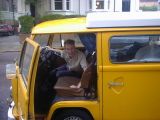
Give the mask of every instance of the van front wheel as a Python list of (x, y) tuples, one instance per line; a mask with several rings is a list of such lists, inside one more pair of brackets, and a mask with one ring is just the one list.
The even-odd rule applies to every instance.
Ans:
[(68, 110), (63, 110), (58, 112), (55, 117), (56, 118), (51, 119), (54, 120), (93, 120), (93, 119), (86, 111), (77, 109), (66, 109)]

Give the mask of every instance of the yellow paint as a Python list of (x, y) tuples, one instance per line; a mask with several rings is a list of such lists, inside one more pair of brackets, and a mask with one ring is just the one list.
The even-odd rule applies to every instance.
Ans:
[(99, 103), (95, 101), (85, 101), (81, 100), (83, 101), (62, 101), (58, 102), (51, 106), (49, 114), (47, 118), (47, 120), (50, 120), (52, 116), (52, 114), (56, 109), (61, 108), (76, 108), (80, 107), (78, 108), (83, 108), (87, 109), (90, 113), (94, 113), (93, 116), (93, 118), (98, 120), (99, 119), (98, 115), (99, 117), (99, 109), (96, 108), (99, 108)]
[(42, 34), (53, 33), (51, 34), (56, 33), (74, 33), (91, 32), (98, 32), (109, 31), (107, 32), (116, 31), (124, 31), (126, 32), (131, 31), (144, 30), (148, 31), (149, 30), (149, 31), (154, 30), (159, 30), (159, 28), (157, 27), (151, 27), (148, 29), (147, 27), (143, 27), (131, 28), (132, 27), (128, 28), (127, 27), (125, 28), (89, 28), (91, 29), (86, 28), (86, 18), (84, 17), (80, 18), (72, 18), (68, 19), (54, 20), (41, 23), (35, 26), (32, 30), (32, 34)]
[[(106, 120), (159, 120), (160, 118), (160, 102), (159, 104), (160, 98), (159, 90), (160, 78), (159, 74), (160, 72), (160, 63), (143, 63), (125, 64), (121, 63), (112, 64), (109, 57), (109, 44), (109, 40), (112, 36), (135, 35), (160, 34), (160, 31), (151, 31), (149, 32), (145, 31), (141, 31), (137, 30), (139, 31), (123, 32), (104, 32), (102, 35), (102, 40), (104, 44), (103, 43), (102, 48), (104, 51), (102, 52), (103, 60), (103, 81), (102, 85), (103, 97), (103, 119)], [(120, 85), (118, 86), (110, 86), (110, 83), (116, 83)]]
[[(97, 87), (98, 87), (97, 91), (98, 97), (94, 100), (65, 101), (56, 102), (56, 103), (52, 105), (45, 119), (50, 120), (53, 114), (57, 109), (62, 108), (84, 108), (88, 110), (91, 114), (95, 120), (160, 120), (160, 91), (159, 87), (160, 83), (160, 63), (149, 63), (124, 64), (113, 64), (110, 62), (109, 51), (109, 39), (113, 36), (131, 35), (135, 35), (160, 34), (160, 27), (151, 27), (117, 28), (94, 28), (90, 29), (86, 28), (86, 18), (74, 18), (72, 19), (67, 19), (50, 21), (42, 23), (34, 27), (30, 39), (27, 39), (27, 42), (33, 45), (35, 49), (34, 54), (29, 72), (28, 81), (28, 86), (26, 87), (23, 81), (22, 76), (18, 72), (18, 103), (17, 101), (19, 115), (23, 117), (24, 119), (28, 119), (28, 113), (32, 114), (34, 120), (34, 86), (35, 82), (36, 70), (38, 63), (38, 59), (40, 52), (38, 44), (33, 41), (35, 34), (74, 33), (83, 33), (92, 32), (96, 33), (97, 37), (96, 43), (97, 55), (97, 70), (98, 78)], [(112, 82), (122, 85), (118, 87), (112, 86)], [(13, 95), (17, 96), (15, 89)], [(13, 83), (12, 85), (16, 86), (17, 83)]]

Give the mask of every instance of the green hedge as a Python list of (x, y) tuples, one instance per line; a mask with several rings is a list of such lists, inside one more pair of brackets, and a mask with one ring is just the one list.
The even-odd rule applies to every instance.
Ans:
[(30, 33), (32, 28), (34, 25), (34, 18), (30, 16), (24, 15), (26, 16), (23, 16), (19, 17), (20, 25), (21, 23), (21, 28), (20, 32), (23, 33)]
[(63, 19), (65, 17), (62, 15), (58, 14), (55, 14), (51, 15), (47, 15), (41, 17), (41, 19), (40, 17), (38, 21), (39, 23), (50, 20)]
[(156, 6), (143, 6), (139, 8), (143, 11), (157, 11), (158, 9), (158, 7)]
[(54, 20), (61, 19), (70, 18), (81, 17), (83, 16), (77, 15), (68, 15), (54, 14), (48, 14), (50, 15), (41, 16), (43, 17), (39, 18), (38, 23), (40, 23), (45, 21)]

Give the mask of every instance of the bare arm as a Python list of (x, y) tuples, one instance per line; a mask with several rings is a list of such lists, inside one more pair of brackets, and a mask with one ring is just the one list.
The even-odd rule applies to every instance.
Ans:
[(71, 85), (70, 88), (80, 88), (81, 86), (81, 82), (79, 82), (78, 85)]

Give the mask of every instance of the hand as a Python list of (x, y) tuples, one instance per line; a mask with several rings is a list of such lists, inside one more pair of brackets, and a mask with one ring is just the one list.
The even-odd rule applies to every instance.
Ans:
[(81, 82), (79, 82), (78, 85), (71, 85), (70, 88), (80, 88), (81, 86)]

